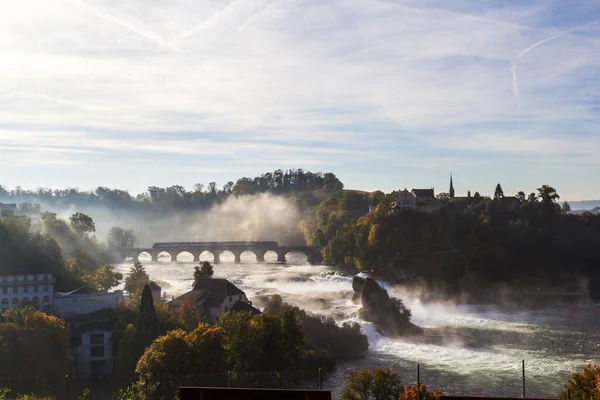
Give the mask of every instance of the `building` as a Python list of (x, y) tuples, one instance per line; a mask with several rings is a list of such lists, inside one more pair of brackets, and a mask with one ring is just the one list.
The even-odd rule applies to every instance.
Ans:
[(69, 358), (71, 371), (70, 376), (77, 378), (87, 378), (97, 376), (104, 376), (114, 374), (115, 370), (115, 358), (113, 338), (113, 332), (117, 317), (115, 311), (111, 309), (104, 309), (91, 314), (81, 315), (75, 315), (64, 318), (68, 326), (70, 345), (70, 351)]
[(103, 310), (115, 310), (123, 301), (123, 291), (117, 290), (118, 291), (103, 293), (105, 292), (84, 294), (77, 294), (77, 290), (69, 293), (55, 293), (54, 300), (54, 313), (62, 317), (68, 317), (78, 315), (84, 315), (94, 313)]
[(17, 204), (11, 203), (5, 204), (7, 203), (0, 203), (0, 211), (5, 210), (7, 210), (15, 212), (17, 211)]
[(414, 211), (417, 207), (417, 200), (413, 193), (410, 192), (406, 189), (402, 190), (397, 193), (395, 202), (392, 205), (392, 214), (397, 214), (402, 213), (408, 211)]
[(450, 199), (454, 199), (455, 195), (455, 191), (453, 185), (453, 180), (452, 175), (451, 173), (450, 180), (449, 197)]
[(429, 189), (414, 189), (410, 192), (416, 199), (417, 203), (422, 202), (428, 202), (436, 200), (434, 190), (433, 188)]
[(171, 311), (175, 311), (179, 309), (183, 303), (192, 302), (197, 305), (203, 315), (211, 322), (216, 322), (224, 314), (236, 308), (242, 308), (236, 303), (243, 303), (252, 308), (252, 305), (243, 291), (238, 288), (226, 279), (209, 278), (205, 278), (198, 281), (193, 290), (169, 302), (168, 304)]
[(154, 303), (161, 303), (162, 301), (162, 289), (156, 282), (152, 281), (149, 281), (149, 286), (151, 290)]
[(54, 302), (54, 293), (55, 277), (51, 274), (48, 273), (44, 274), (34, 274), (22, 275), (4, 276), (0, 277), (0, 288), (1, 308), (2, 312), (14, 308), (28, 305), (36, 307), (40, 310), (49, 313), (51, 312)]

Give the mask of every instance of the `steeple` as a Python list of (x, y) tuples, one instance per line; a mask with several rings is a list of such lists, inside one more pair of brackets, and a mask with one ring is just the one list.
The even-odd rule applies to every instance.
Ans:
[(455, 197), (455, 191), (453, 185), (452, 173), (451, 172), (450, 183), (449, 195), (451, 199)]

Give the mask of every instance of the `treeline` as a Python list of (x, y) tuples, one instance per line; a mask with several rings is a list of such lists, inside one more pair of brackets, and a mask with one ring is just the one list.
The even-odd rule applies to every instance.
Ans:
[[(384, 196), (380, 193), (372, 193), (369, 197), (380, 196), (376, 210), (366, 215), (358, 216), (358, 211), (368, 199), (349, 193), (338, 194), (320, 205), (316, 214), (322, 213), (316, 221), (311, 239), (314, 244), (322, 245), (326, 264), (347, 268), (370, 269), (395, 281), (409, 283), (424, 282), (437, 291), (457, 294), (466, 292), (471, 294), (496, 296), (488, 289), (503, 285), (522, 292), (523, 288), (533, 286), (542, 290), (560, 289), (578, 291), (578, 284), (582, 279), (590, 282), (588, 289), (596, 296), (600, 296), (597, 266), (600, 262), (600, 216), (590, 213), (570, 214), (568, 204), (558, 205), (559, 196), (551, 186), (544, 185), (528, 196), (521, 192), (513, 197), (505, 197), (499, 184), (494, 198), (473, 197), (448, 200), (440, 210), (433, 212), (409, 211), (396, 215), (389, 215), (394, 199), (393, 195)], [(350, 201), (355, 196), (356, 205)]]
[(236, 196), (262, 193), (285, 194), (305, 192), (320, 192), (322, 197), (342, 190), (344, 186), (338, 178), (332, 173), (311, 172), (300, 169), (271, 171), (256, 177), (242, 177), (235, 182), (228, 182), (220, 188), (214, 181), (206, 185), (198, 183), (190, 190), (178, 185), (163, 188), (155, 186), (149, 187), (147, 191), (134, 197), (127, 191), (102, 187), (87, 191), (82, 191), (76, 188), (58, 189), (39, 188), (35, 190), (26, 190), (20, 187), (10, 189), (0, 186), (0, 201), (21, 203), (20, 212), (30, 214), (41, 213), (41, 208), (37, 203), (54, 206), (68, 205), (85, 206), (104, 206), (117, 209), (156, 210), (173, 210), (180, 211), (209, 209), (213, 206), (222, 202), (232, 195)]
[(122, 279), (110, 264), (121, 260), (124, 250), (132, 245), (135, 238), (132, 232), (116, 227), (111, 229), (107, 237), (107, 244), (100, 242), (93, 234), (95, 230), (95, 223), (89, 216), (79, 213), (73, 214), (68, 222), (59, 218), (56, 214), (47, 212), (35, 219), (9, 211), (3, 210), (0, 215), (0, 276), (47, 273), (52, 273), (56, 278), (56, 291), (70, 291), (85, 286), (87, 291), (107, 290), (118, 285)]

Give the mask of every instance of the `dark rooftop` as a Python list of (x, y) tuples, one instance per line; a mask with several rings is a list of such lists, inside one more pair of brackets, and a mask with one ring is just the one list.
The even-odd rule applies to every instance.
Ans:
[(226, 279), (204, 278), (203, 279), (199, 279), (197, 283), (194, 288), (194, 292), (198, 290), (208, 292), (210, 298), (214, 298), (218, 304), (222, 304), (226, 297), (235, 295), (244, 294), (244, 292), (238, 288)]

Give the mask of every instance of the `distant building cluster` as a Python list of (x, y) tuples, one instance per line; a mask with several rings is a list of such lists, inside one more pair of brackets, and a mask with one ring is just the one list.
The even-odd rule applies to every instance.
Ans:
[[(30, 306), (46, 313), (56, 315), (64, 319), (68, 327), (70, 343), (70, 354), (71, 376), (83, 378), (115, 374), (115, 344), (113, 340), (113, 331), (117, 318), (116, 309), (122, 305), (125, 300), (123, 290), (95, 293), (80, 293), (83, 288), (67, 293), (55, 292), (56, 280), (52, 273), (0, 276), (0, 296), (2, 313), (14, 308)], [(254, 308), (244, 292), (225, 279), (206, 278), (199, 280), (193, 290), (179, 297), (168, 300), (157, 283), (149, 282), (154, 302), (167, 304), (171, 312), (175, 312), (186, 302), (191, 302), (196, 305), (207, 320), (216, 323), (222, 315), (231, 311), (243, 311), (260, 312)]]

